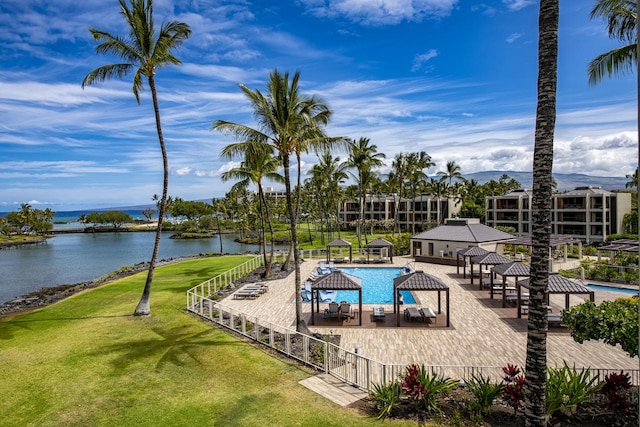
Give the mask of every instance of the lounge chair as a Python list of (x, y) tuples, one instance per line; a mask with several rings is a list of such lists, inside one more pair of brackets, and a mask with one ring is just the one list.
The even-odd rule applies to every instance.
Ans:
[(303, 302), (311, 302), (311, 292), (306, 290), (302, 290), (301, 293), (301, 297)]
[(374, 307), (373, 309), (373, 313), (372, 317), (374, 322), (380, 321), (384, 321), (385, 317), (384, 307)]
[(233, 299), (253, 299), (257, 298), (261, 294), (259, 291), (255, 290), (246, 290), (240, 289), (242, 290), (236, 291), (233, 295)]
[(253, 285), (248, 285), (243, 287), (242, 290), (255, 291), (256, 291), (262, 294), (268, 292), (268, 286), (264, 285), (257, 284)]
[(329, 270), (331, 271), (335, 271), (335, 266), (334, 261), (330, 261), (329, 264)]
[(551, 327), (563, 327), (564, 325), (562, 322), (561, 315), (560, 313), (556, 313), (548, 312), (547, 317), (548, 315), (548, 326)]
[(339, 306), (340, 318), (345, 318), (350, 319), (351, 317), (351, 309), (350, 304), (345, 302), (341, 302)]
[(328, 314), (330, 318), (339, 318), (340, 316), (340, 312), (338, 303), (334, 302), (333, 302), (329, 304)]
[(437, 317), (435, 312), (429, 307), (424, 307), (419, 310), (420, 315), (421, 315), (424, 322), (430, 321), (437, 322)]
[(409, 321), (419, 321), (417, 320), (423, 321), (423, 317), (422, 315), (417, 308), (413, 307), (409, 307), (404, 310), (404, 315), (406, 320)]

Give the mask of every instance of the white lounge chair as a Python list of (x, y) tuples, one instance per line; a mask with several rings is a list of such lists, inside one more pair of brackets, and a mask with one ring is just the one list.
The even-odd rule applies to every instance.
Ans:
[(380, 321), (384, 321), (385, 317), (384, 307), (374, 307), (373, 309), (373, 313), (372, 317), (374, 322)]
[(437, 322), (437, 316), (435, 312), (429, 307), (424, 307), (419, 310), (424, 322), (430, 321)]

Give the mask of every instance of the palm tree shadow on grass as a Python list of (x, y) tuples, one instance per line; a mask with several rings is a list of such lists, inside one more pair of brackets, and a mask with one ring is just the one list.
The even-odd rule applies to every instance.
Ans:
[(205, 330), (194, 334), (183, 326), (170, 329), (150, 328), (159, 338), (149, 338), (119, 342), (101, 347), (95, 354), (113, 353), (120, 354), (110, 362), (116, 370), (124, 368), (142, 359), (156, 359), (155, 366), (156, 370), (161, 370), (169, 363), (179, 367), (187, 364), (185, 358), (190, 358), (198, 364), (202, 364), (197, 357), (196, 349), (205, 346), (240, 345), (240, 342), (227, 341), (222, 339), (214, 339), (211, 335), (215, 330)]
[(278, 411), (277, 405), (281, 404), (282, 396), (272, 392), (252, 394), (244, 396), (237, 400), (235, 404), (226, 406), (225, 410), (220, 415), (216, 421), (216, 426), (235, 426), (244, 424), (249, 419), (253, 419), (255, 415), (271, 411)]

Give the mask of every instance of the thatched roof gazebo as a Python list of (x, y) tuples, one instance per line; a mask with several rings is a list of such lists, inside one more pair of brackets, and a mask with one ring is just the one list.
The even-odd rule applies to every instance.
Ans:
[[(585, 295), (589, 296), (590, 301), (594, 302), (594, 292), (590, 290), (580, 283), (575, 280), (562, 276), (560, 274), (553, 272), (555, 273), (549, 273), (548, 288), (548, 295), (555, 294), (565, 294), (565, 308), (569, 308), (570, 301), (569, 300), (571, 294)], [(530, 277), (517, 282), (518, 290), (518, 318), (521, 318), (520, 293), (520, 288), (523, 287), (529, 290), (530, 284)]]
[[(349, 253), (348, 262), (351, 263), (352, 261), (352, 251), (353, 251), (351, 243), (341, 238), (339, 238), (327, 244), (326, 257), (326, 261), (328, 262), (332, 261), (331, 256), (331, 252), (332, 248), (336, 248), (336, 247), (340, 249), (344, 247), (349, 247)], [(342, 260), (338, 261), (337, 257), (336, 259), (333, 259), (334, 262), (341, 262)]]
[[(507, 264), (501, 264), (494, 266), (491, 270), (493, 273), (490, 279), (491, 284), (490, 293), (490, 298), (493, 299), (494, 292), (494, 273), (502, 277), (502, 308), (506, 307), (506, 277), (515, 277), (514, 282), (517, 283), (519, 277), (529, 277), (530, 273), (530, 267), (521, 261), (515, 261)], [(520, 299), (520, 294), (518, 291), (518, 299)]]
[(313, 282), (311, 284), (311, 324), (314, 325), (314, 299), (316, 304), (315, 311), (320, 312), (319, 305), (320, 300), (319, 293), (322, 290), (351, 291), (358, 291), (359, 299), (358, 316), (360, 327), (362, 324), (362, 279), (339, 270), (335, 270), (330, 273), (322, 276)]
[(400, 326), (400, 291), (438, 291), (438, 313), (442, 313), (441, 302), (441, 292), (445, 291), (446, 299), (446, 326), (450, 327), (450, 300), (449, 287), (439, 278), (435, 276), (427, 274), (422, 271), (415, 271), (415, 272), (402, 276), (394, 278), (394, 311), (397, 317), (397, 326)]
[(377, 238), (366, 245), (367, 251), (367, 263), (369, 263), (369, 257), (371, 249), (380, 249), (381, 255), (381, 262), (385, 262), (382, 256), (382, 249), (387, 248), (390, 262), (393, 262), (393, 249), (394, 247), (392, 243), (386, 240), (381, 238)]
[(474, 263), (479, 265), (479, 288), (481, 291), (483, 286), (482, 281), (482, 266), (492, 265), (507, 264), (513, 262), (510, 258), (500, 255), (495, 252), (489, 252), (483, 255), (479, 255), (471, 258), (470, 270), (471, 272), (471, 283), (472, 285), (474, 280), (473, 271), (473, 267)]
[[(466, 278), (466, 265), (467, 259), (477, 256), (482, 255), (489, 253), (486, 249), (478, 246), (472, 246), (461, 250), (457, 252), (457, 259), (459, 260), (461, 256), (464, 260), (463, 269), (463, 278)], [(457, 264), (457, 274), (459, 274), (459, 261)]]

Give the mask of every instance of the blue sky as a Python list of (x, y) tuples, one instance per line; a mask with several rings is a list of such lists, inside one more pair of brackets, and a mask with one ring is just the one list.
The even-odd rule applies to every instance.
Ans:
[[(531, 171), (536, 103), (538, 2), (529, 0), (294, 0), (272, 1), (155, 0), (155, 21), (180, 20), (190, 24), (193, 34), (176, 53), (184, 65), (158, 70), (157, 85), (170, 166), (170, 195), (188, 199), (204, 199), (223, 196), (233, 183), (220, 181), (220, 174), (239, 163), (219, 159), (220, 150), (234, 139), (209, 129), (217, 118), (254, 125), (252, 113), (237, 84), (263, 89), (270, 70), (301, 71), (302, 92), (321, 96), (335, 113), (326, 133), (353, 138), (367, 137), (387, 155), (389, 165), (395, 153), (425, 150), (437, 164), (428, 174), (442, 170), (448, 161), (458, 162), (463, 174), (486, 170)], [(0, 4), (0, 166), (0, 211), (16, 210), (21, 202), (58, 211), (151, 203), (152, 195), (161, 193), (162, 165), (148, 89), (138, 106), (131, 90), (131, 76), (82, 90), (81, 83), (88, 71), (118, 59), (97, 54), (88, 27), (126, 35), (116, 0), (3, 0)], [(616, 46), (607, 36), (604, 21), (588, 19), (595, 0), (561, 1), (558, 102), (554, 172), (624, 177), (636, 168), (637, 158), (635, 75), (623, 76), (590, 88), (587, 83), (586, 65), (595, 56)], [(305, 172), (315, 161), (313, 154), (303, 158)]]

